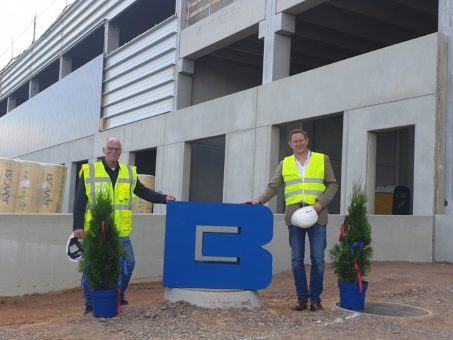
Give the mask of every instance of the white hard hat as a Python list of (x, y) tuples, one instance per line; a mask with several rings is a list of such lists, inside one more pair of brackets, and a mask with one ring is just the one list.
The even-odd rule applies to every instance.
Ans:
[(291, 218), (291, 224), (303, 228), (309, 228), (312, 226), (316, 223), (318, 219), (318, 215), (315, 210), (314, 206), (306, 206), (296, 210), (293, 214)]
[(81, 241), (74, 236), (74, 232), (73, 234), (72, 232), (68, 239), (66, 247), (66, 254), (69, 260), (73, 262), (78, 262), (81, 260), (83, 253), (83, 249)]

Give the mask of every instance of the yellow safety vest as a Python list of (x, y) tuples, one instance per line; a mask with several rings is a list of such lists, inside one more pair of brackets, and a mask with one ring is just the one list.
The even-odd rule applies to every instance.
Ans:
[(316, 203), (317, 198), (325, 191), (326, 187), (324, 183), (324, 154), (312, 152), (311, 153), (308, 167), (304, 178), (302, 179), (298, 170), (294, 154), (284, 158), (283, 163), (282, 175), (285, 185), (285, 202), (286, 206), (303, 202), (305, 202), (312, 205)]
[(84, 177), (86, 192), (88, 199), (87, 207), (85, 215), (84, 229), (88, 231), (90, 221), (92, 217), (91, 209), (97, 193), (102, 190), (107, 192), (112, 198), (112, 202), (114, 210), (114, 221), (120, 237), (126, 237), (130, 235), (132, 231), (132, 203), (135, 196), (134, 192), (137, 181), (137, 174), (136, 167), (119, 163), (119, 172), (114, 189), (110, 178), (105, 169), (102, 161), (88, 164), (83, 164), (81, 173), (83, 173)]

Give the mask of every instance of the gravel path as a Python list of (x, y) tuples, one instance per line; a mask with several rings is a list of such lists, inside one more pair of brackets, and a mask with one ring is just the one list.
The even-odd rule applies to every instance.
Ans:
[[(94, 318), (90, 315), (72, 312), (59, 319), (22, 322), (18, 325), (0, 325), (0, 339), (147, 339), (309, 339), (313, 338), (330, 339), (453, 339), (453, 265), (409, 264), (395, 264), (381, 263), (374, 266), (374, 274), (368, 278), (371, 283), (366, 300), (373, 301), (403, 303), (428, 309), (434, 314), (430, 316), (414, 318), (398, 318), (374, 316), (345, 311), (333, 306), (338, 299), (336, 287), (329, 272), (327, 276), (324, 302), (325, 310), (320, 312), (296, 312), (291, 310), (293, 298), (291, 273), (283, 273), (276, 276), (270, 288), (261, 292), (264, 304), (261, 310), (207, 309), (197, 307), (184, 302), (172, 303), (158, 299), (154, 301), (141, 301), (125, 306), (123, 313), (112, 319)], [(162, 294), (164, 290), (160, 289), (156, 294)], [(404, 277), (404, 284), (399, 282)]]

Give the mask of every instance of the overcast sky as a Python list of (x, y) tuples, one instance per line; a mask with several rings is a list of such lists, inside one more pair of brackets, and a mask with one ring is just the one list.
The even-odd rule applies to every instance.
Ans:
[[(66, 6), (74, 2), (74, 0), (0, 0), (0, 70), (10, 61), (12, 53), (16, 57), (31, 44), (33, 37), (33, 24), (35, 13), (37, 17), (36, 22), (36, 39), (53, 23)], [(12, 47), (10, 40), (14, 41)]]

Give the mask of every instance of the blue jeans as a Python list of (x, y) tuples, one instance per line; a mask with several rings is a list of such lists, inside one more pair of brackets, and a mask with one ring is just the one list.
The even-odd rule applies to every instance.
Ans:
[[(135, 258), (133, 248), (129, 237), (119, 238), (127, 254), (126, 258), (127, 268), (122, 268), (121, 281), (121, 301), (125, 300), (124, 294), (129, 284), (135, 265)], [(82, 285), (84, 290), (84, 294), (85, 306), (92, 306), (92, 297), (91, 292), (88, 281), (84, 275), (82, 275)], [(124, 260), (122, 263), (124, 264)]]
[[(311, 303), (317, 303), (321, 301), (320, 297), (323, 290), (323, 281), (325, 265), (324, 254), (326, 246), (326, 225), (316, 224), (310, 228), (305, 229), (294, 226), (289, 226), (289, 242), (291, 247), (292, 259), (292, 268), (295, 282), (297, 299), (306, 300), (310, 299)], [(304, 263), (305, 245), (305, 235), (308, 234), (310, 249), (311, 266), (310, 279), (310, 285), (308, 288)]]

